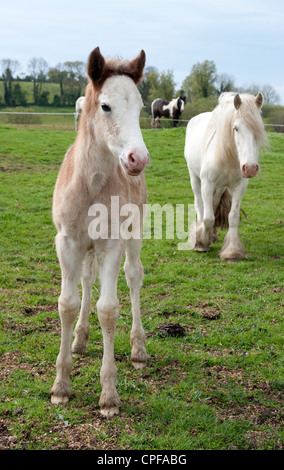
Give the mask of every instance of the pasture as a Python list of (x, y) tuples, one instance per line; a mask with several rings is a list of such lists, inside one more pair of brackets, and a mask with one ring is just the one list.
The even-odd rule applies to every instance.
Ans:
[[(55, 230), (51, 217), (52, 194), (59, 167), (67, 149), (74, 140), (75, 132), (52, 128), (27, 127), (0, 127), (1, 228), (0, 381), (0, 449), (53, 450), (57, 449), (218, 450), (279, 450), (283, 448), (283, 255), (284, 191), (283, 186), (284, 134), (269, 133), (271, 151), (260, 158), (261, 173), (250, 181), (242, 203), (242, 213), (239, 230), (247, 255), (245, 259), (236, 263), (229, 263), (218, 258), (225, 232), (220, 232), (218, 241), (207, 254), (177, 249), (177, 239), (144, 240), (141, 257), (144, 268), (144, 280), (141, 296), (142, 321), (146, 334), (146, 347), (149, 358), (147, 368), (138, 371), (131, 367), (129, 337), (131, 325), (130, 298), (123, 271), (119, 277), (118, 294), (121, 307), (115, 341), (115, 357), (118, 370), (117, 388), (123, 404), (119, 415), (110, 419), (100, 416), (98, 403), (101, 389), (99, 379), (102, 354), (102, 335), (96, 312), (98, 285), (94, 287), (90, 318), (91, 330), (86, 356), (75, 356), (71, 376), (73, 396), (66, 406), (54, 406), (50, 404), (49, 392), (55, 377), (55, 364), (60, 342), (60, 323), (57, 307), (61, 278), (54, 243)], [(185, 128), (143, 130), (144, 139), (150, 153), (150, 165), (145, 169), (149, 204), (193, 204), (193, 197), (184, 155)]]

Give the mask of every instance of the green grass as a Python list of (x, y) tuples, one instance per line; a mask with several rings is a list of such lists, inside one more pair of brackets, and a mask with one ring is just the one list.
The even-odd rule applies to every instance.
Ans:
[[(98, 296), (98, 284), (94, 286), (90, 320), (91, 330), (87, 355), (75, 358), (71, 377), (73, 396), (68, 405), (55, 407), (50, 404), (49, 391), (55, 377), (55, 364), (60, 342), (60, 324), (57, 307), (61, 278), (54, 246), (55, 231), (51, 216), (52, 194), (59, 166), (67, 149), (74, 140), (75, 132), (28, 127), (0, 127), (0, 179), (1, 185), (0, 208), (1, 291), (0, 344), (0, 449), (109, 449), (174, 450), (281, 449), (283, 445), (283, 411), (281, 401), (283, 386), (283, 164), (284, 135), (270, 134), (271, 152), (261, 158), (261, 174), (250, 181), (242, 206), (248, 218), (241, 217), (240, 234), (247, 253), (246, 259), (232, 265), (217, 258), (225, 235), (221, 231), (219, 240), (207, 254), (177, 250), (177, 240), (144, 240), (142, 258), (145, 274), (141, 297), (142, 320), (147, 336), (148, 365), (146, 369), (136, 371), (131, 367), (129, 336), (131, 325), (129, 295), (122, 269), (118, 284), (118, 292), (121, 308), (115, 343), (115, 354), (118, 370), (118, 390), (123, 403), (120, 415), (112, 419), (105, 419), (100, 416), (98, 404), (100, 393), (99, 377), (102, 354), (102, 337), (95, 306)], [(146, 171), (149, 204), (193, 204), (193, 197), (183, 153), (185, 129), (143, 130), (151, 161)], [(184, 336), (170, 336), (158, 328), (170, 322), (182, 325), (185, 330)]]
[(40, 106), (33, 106), (19, 107), (9, 108), (5, 107), (0, 109), (2, 114), (0, 114), (0, 126), (7, 126), (25, 129), (35, 129), (37, 128), (41, 130), (56, 130), (73, 131), (75, 127), (75, 121), (74, 117), (75, 107), (66, 108), (60, 108)]

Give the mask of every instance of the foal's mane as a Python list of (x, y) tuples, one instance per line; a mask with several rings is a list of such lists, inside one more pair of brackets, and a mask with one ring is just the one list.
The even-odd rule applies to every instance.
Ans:
[(236, 162), (236, 150), (233, 132), (233, 122), (238, 118), (250, 129), (254, 136), (255, 141), (260, 149), (265, 149), (269, 146), (263, 123), (260, 109), (257, 105), (255, 96), (247, 94), (240, 94), (241, 105), (236, 110), (234, 103), (235, 93), (223, 93), (219, 99), (219, 103), (212, 113), (212, 116), (205, 134), (204, 141), (204, 146), (206, 150), (215, 135), (216, 143), (215, 158), (218, 160), (227, 161), (231, 163)]

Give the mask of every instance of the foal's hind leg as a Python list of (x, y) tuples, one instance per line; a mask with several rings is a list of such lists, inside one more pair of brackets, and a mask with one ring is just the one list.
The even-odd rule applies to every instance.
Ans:
[(140, 308), (140, 290), (142, 285), (143, 275), (143, 268), (140, 259), (141, 244), (142, 244), (141, 240), (130, 239), (127, 241), (126, 254), (126, 258), (124, 266), (128, 287), (130, 288), (130, 292), (132, 308), (133, 321), (130, 339), (132, 349), (131, 358), (133, 366), (138, 369), (146, 366), (147, 359), (147, 355), (145, 347), (145, 335), (141, 321)]
[(73, 332), (73, 325), (78, 313), (80, 302), (78, 291), (78, 285), (79, 281), (83, 255), (82, 251), (74, 240), (58, 234), (56, 237), (56, 245), (58, 257), (60, 262), (62, 277), (62, 285), (61, 294), (59, 298), (58, 305), (61, 323), (61, 342), (59, 354), (57, 358), (56, 365), (57, 375), (53, 386), (51, 390), (51, 402), (55, 404), (68, 402), (71, 394), (70, 376), (72, 365), (71, 343)]
[(75, 330), (75, 339), (72, 345), (72, 353), (76, 354), (85, 353), (86, 351), (86, 346), (89, 335), (89, 314), (91, 301), (91, 297), (92, 287), (95, 281), (97, 267), (97, 263), (94, 251), (93, 249), (87, 252), (83, 261), (81, 281), (82, 285), (82, 291), (83, 291), (81, 307), (79, 318)]

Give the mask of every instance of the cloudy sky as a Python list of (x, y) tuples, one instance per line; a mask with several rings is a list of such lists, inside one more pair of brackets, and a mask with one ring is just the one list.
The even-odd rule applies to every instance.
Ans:
[(232, 76), (237, 87), (253, 84), (271, 84), (280, 96), (282, 105), (284, 103), (284, 0), (278, 0), (134, 0), (14, 0), (2, 2), (0, 22), (0, 60), (8, 58), (19, 61), (23, 72), (27, 72), (27, 65), (32, 57), (43, 57), (51, 67), (61, 62), (79, 60), (86, 62), (88, 55), (94, 47), (99, 46), (105, 56), (117, 55), (126, 59), (133, 59), (143, 48), (146, 52), (147, 66), (154, 66), (160, 71), (173, 71), (177, 87), (190, 72), (193, 64), (207, 60), (214, 61), (218, 74), (225, 73)]

